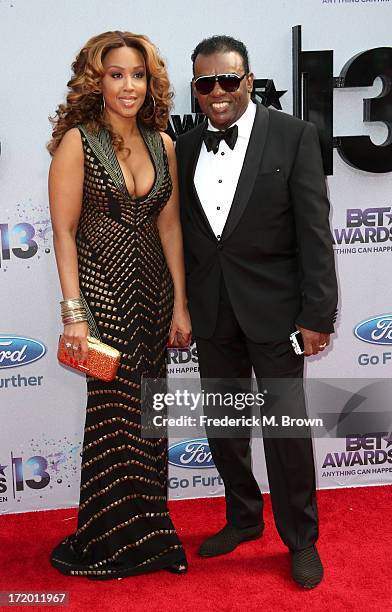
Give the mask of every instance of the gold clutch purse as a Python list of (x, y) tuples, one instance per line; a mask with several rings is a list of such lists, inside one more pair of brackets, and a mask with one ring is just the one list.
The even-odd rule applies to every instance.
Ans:
[(112, 381), (116, 376), (120, 361), (121, 355), (119, 351), (90, 336), (87, 337), (88, 349), (88, 356), (86, 361), (82, 362), (78, 362), (69, 356), (65, 346), (64, 336), (60, 336), (57, 356), (59, 361), (65, 365), (75, 369), (79, 370), (89, 376), (105, 381)]

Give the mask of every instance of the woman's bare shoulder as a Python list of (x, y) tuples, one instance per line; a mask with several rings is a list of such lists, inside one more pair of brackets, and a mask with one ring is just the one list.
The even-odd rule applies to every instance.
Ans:
[(55, 157), (71, 157), (75, 159), (75, 161), (79, 159), (83, 159), (83, 147), (81, 135), (79, 129), (75, 127), (68, 130), (64, 135), (55, 153)]
[(174, 147), (173, 142), (171, 138), (166, 132), (160, 131), (160, 135), (164, 144), (167, 154), (169, 158), (174, 155)]

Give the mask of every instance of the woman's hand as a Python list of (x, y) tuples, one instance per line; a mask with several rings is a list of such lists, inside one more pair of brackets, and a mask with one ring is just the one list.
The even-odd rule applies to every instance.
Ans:
[(79, 362), (83, 362), (87, 359), (88, 351), (87, 338), (89, 334), (89, 331), (87, 322), (81, 322), (77, 323), (65, 324), (63, 336), (66, 350), (69, 356)]
[(186, 306), (179, 306), (175, 304), (174, 307), (172, 320), (169, 337), (169, 347), (172, 346), (180, 348), (184, 348), (190, 346), (192, 339), (192, 330), (190, 317), (188, 309)]

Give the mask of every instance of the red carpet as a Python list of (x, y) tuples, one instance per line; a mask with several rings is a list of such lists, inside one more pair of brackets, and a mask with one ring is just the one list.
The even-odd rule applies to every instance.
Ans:
[(266, 496), (266, 529), (261, 539), (243, 544), (234, 552), (224, 557), (206, 560), (197, 557), (196, 550), (201, 541), (224, 525), (224, 505), (222, 499), (175, 501), (170, 504), (172, 517), (187, 550), (190, 569), (184, 577), (162, 572), (116, 581), (94, 582), (84, 578), (66, 578), (50, 566), (48, 559), (50, 551), (59, 540), (72, 531), (75, 525), (76, 510), (51, 511), (2, 516), (0, 591), (70, 591), (70, 605), (65, 607), (15, 607), (10, 609), (72, 610), (91, 611), (183, 612), (232, 611), (276, 611), (375, 612), (392, 610), (392, 565), (391, 552), (392, 530), (392, 486), (320, 491), (318, 495), (321, 531), (318, 547), (325, 569), (325, 578), (321, 585), (312, 591), (302, 591), (290, 578), (289, 557), (275, 530), (272, 517), (269, 496)]

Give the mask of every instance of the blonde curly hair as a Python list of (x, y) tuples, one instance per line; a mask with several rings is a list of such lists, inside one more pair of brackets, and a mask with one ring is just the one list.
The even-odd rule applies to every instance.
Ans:
[(73, 76), (67, 84), (69, 91), (65, 103), (58, 106), (54, 117), (49, 117), (53, 127), (52, 138), (47, 147), (52, 156), (55, 152), (65, 133), (70, 129), (82, 123), (92, 132), (96, 134), (103, 128), (107, 129), (111, 135), (114, 147), (118, 150), (126, 149), (122, 138), (114, 133), (110, 125), (103, 119), (102, 104), (102, 97), (99, 85), (105, 72), (102, 63), (107, 53), (112, 49), (126, 46), (136, 49), (142, 53), (146, 65), (147, 81), (147, 93), (145, 102), (138, 114), (138, 118), (144, 125), (159, 130), (166, 130), (172, 103), (173, 95), (167, 73), (166, 67), (156, 48), (146, 36), (125, 31), (110, 31), (92, 37), (80, 51), (72, 65)]

